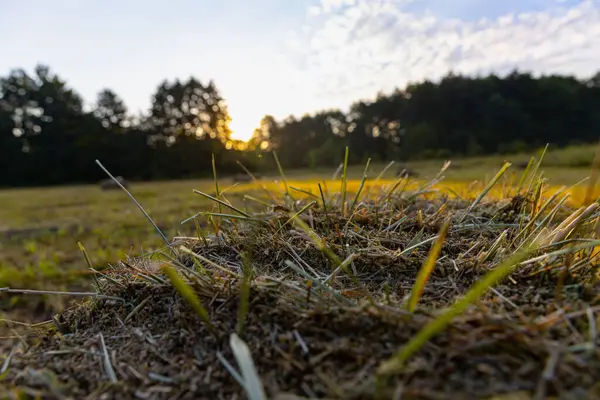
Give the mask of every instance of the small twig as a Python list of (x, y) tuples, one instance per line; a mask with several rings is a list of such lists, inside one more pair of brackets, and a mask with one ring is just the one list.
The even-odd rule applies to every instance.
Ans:
[(17, 348), (17, 346), (14, 346), (4, 361), (1, 367), (0, 368), (0, 375), (4, 374), (8, 369), (13, 356)]
[(590, 343), (592, 348), (595, 348), (598, 335), (598, 333), (596, 327), (596, 322), (594, 316), (594, 312), (592, 308), (588, 307), (586, 311), (589, 323), (589, 341)]
[(245, 387), (245, 383), (244, 380), (239, 373), (228, 361), (218, 350), (216, 354), (216, 355), (219, 360), (232, 376), (237, 382), (240, 386)]
[(93, 292), (73, 292), (51, 291), (42, 290), (24, 289), (14, 289), (7, 287), (3, 287), (5, 288), (0, 288), (0, 293), (2, 292), (16, 294), (46, 294), (55, 295), (78, 296), (88, 296), (93, 297), (97, 299), (106, 299), (113, 300), (126, 301), (119, 297), (105, 295)]
[(133, 316), (143, 308), (151, 298), (151, 296), (149, 296), (142, 301), (128, 314), (124, 320), (125, 323), (129, 322)]
[(551, 350), (548, 358), (543, 372), (538, 384), (534, 399), (539, 400), (546, 398), (546, 384), (554, 379), (556, 366), (560, 358), (560, 352), (555, 349)]
[(510, 300), (504, 296), (498, 291), (494, 288), (492, 287), (488, 288), (495, 294), (508, 304), (512, 306), (513, 308), (518, 309), (519, 307), (514, 303)]
[(294, 330), (293, 333), (300, 346), (301, 347), (304, 354), (308, 354), (309, 352), (309, 350), (305, 342), (297, 330)]

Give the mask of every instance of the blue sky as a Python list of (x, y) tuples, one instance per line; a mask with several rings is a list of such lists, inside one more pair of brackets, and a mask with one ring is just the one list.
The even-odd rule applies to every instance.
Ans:
[(600, 0), (252, 0), (201, 0), (147, 1), (85, 0), (28, 1), (7, 0), (0, 2), (0, 76), (12, 68), (23, 67), (31, 71), (37, 62), (47, 64), (81, 94), (90, 105), (100, 90), (107, 87), (116, 91), (134, 112), (147, 110), (152, 92), (161, 80), (194, 76), (203, 81), (213, 79), (228, 102), (235, 136), (246, 139), (265, 113), (281, 118), (289, 114), (299, 115), (324, 108), (345, 108), (355, 100), (426, 78), (437, 79), (451, 70), (469, 74), (493, 71), (503, 73), (517, 67), (537, 73), (567, 73), (586, 78), (600, 69)]

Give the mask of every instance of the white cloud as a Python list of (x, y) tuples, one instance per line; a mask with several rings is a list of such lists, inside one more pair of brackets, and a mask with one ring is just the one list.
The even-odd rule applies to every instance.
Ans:
[(317, 16), (321, 14), (322, 10), (319, 6), (313, 6), (309, 7), (307, 12), (309, 16)]
[(475, 21), (439, 17), (430, 11), (424, 11), (418, 14), (408, 12), (406, 6), (411, 0), (321, 0), (320, 10), (323, 14), (317, 19), (309, 20), (310, 28), (299, 32), (294, 37), (294, 47), (289, 59), (304, 60), (294, 72), (302, 84), (297, 88), (310, 103), (307, 109), (335, 107), (345, 108), (352, 102), (361, 98), (371, 98), (379, 91), (385, 91), (427, 78), (437, 79), (452, 71), (467, 74), (495, 72), (505, 74), (516, 67), (536, 73), (564, 73), (587, 77), (600, 70), (600, 1), (588, 0), (570, 5), (549, 2), (546, 10), (506, 14), (492, 20), (483, 18)]

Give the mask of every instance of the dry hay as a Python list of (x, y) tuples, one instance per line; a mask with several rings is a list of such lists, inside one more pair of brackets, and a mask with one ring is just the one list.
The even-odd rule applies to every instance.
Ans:
[[(318, 201), (306, 209), (307, 201), (281, 203), (265, 213), (248, 218), (214, 219), (219, 228), (215, 235), (181, 242), (195, 254), (179, 250), (175, 258), (129, 260), (99, 277), (101, 297), (61, 313), (52, 329), (41, 332), (41, 339), (28, 338), (29, 348), (16, 344), (0, 389), (44, 394), (46, 398), (151, 399), (218, 399), (247, 398), (243, 388), (224, 364), (223, 358), (237, 369), (229, 340), (244, 315), (240, 336), (249, 348), (268, 398), (324, 398), (353, 399), (398, 398), (407, 399), (488, 398), (504, 394), (533, 398), (585, 399), (600, 396), (600, 366), (598, 266), (593, 248), (598, 214), (594, 209), (569, 227), (569, 236), (558, 236), (561, 224), (573, 211), (559, 206), (552, 221), (544, 219), (535, 190), (500, 202), (477, 203), (443, 197), (424, 199), (411, 193), (398, 193), (340, 210), (334, 197), (325, 209)], [(526, 261), (417, 350), (402, 367), (383, 379), (377, 369), (468, 291), (475, 282), (523, 246), (525, 241), (542, 231), (537, 242), (549, 246), (530, 255)], [(406, 310), (406, 299), (444, 221), (450, 221), (451, 227), (414, 313)], [(164, 274), (165, 263), (175, 267), (207, 308), (213, 330), (193, 311)], [(251, 263), (252, 280), (247, 314), (240, 313), (242, 278)], [(341, 260), (349, 260), (346, 270), (339, 267), (316, 246), (312, 232)], [(310, 232), (289, 218), (299, 211)], [(532, 218), (546, 222), (537, 228)]]

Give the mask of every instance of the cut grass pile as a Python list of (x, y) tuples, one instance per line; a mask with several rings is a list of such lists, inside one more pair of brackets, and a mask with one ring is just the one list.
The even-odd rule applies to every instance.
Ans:
[(197, 215), (186, 223), (200, 220), (212, 227), (212, 234), (173, 239), (170, 246), (150, 257), (128, 259), (96, 275), (97, 292), (87, 302), (75, 305), (42, 327), (14, 331), (14, 343), (7, 351), (1, 370), (0, 392), (54, 398), (252, 399), (275, 398), (397, 399), (496, 398), (509, 394), (526, 399), (549, 398), (580, 399), (600, 397), (600, 342), (598, 338), (600, 302), (598, 259), (600, 211), (596, 202), (574, 209), (562, 192), (547, 193), (536, 162), (500, 200), (487, 197), (502, 178), (505, 167), (481, 191), (468, 198), (430, 192), (443, 180), (444, 169), (432, 181), (413, 186), (403, 178), (385, 185), (361, 180), (356, 188), (349, 188), (345, 166), (340, 172), (338, 189), (321, 183), (315, 192), (294, 186), (282, 173), (280, 191), (265, 188), (247, 195), (245, 201), (265, 206), (263, 212), (252, 212), (217, 187), (212, 195), (198, 190), (196, 194), (214, 202), (214, 209)]

